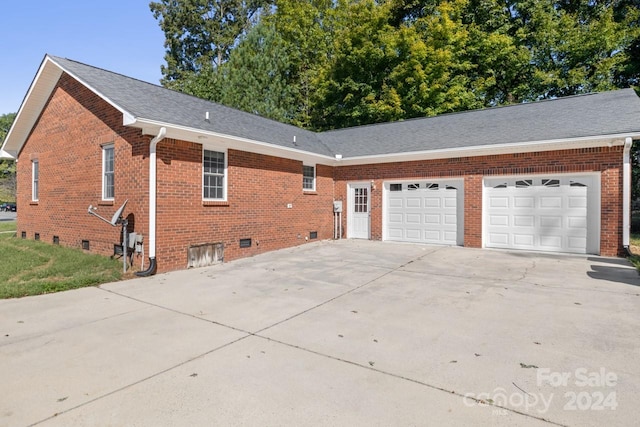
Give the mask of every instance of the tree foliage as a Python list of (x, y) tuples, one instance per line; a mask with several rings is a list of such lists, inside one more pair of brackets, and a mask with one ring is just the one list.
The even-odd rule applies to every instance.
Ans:
[(149, 6), (165, 35), (166, 65), (162, 67), (163, 83), (168, 86), (203, 70), (214, 69), (228, 59), (231, 51), (236, 45), (238, 41), (252, 25), (260, 10), (265, 6), (269, 6), (269, 0), (162, 0), (158, 2), (151, 2)]
[(163, 69), (164, 85), (248, 111), (313, 129), (326, 129), (432, 115), (448, 112), (598, 91), (640, 84), (640, 0), (277, 0), (269, 1), (195, 0), (165, 1), (150, 4), (167, 37), (167, 64)]
[[(14, 160), (0, 159), (0, 195), (0, 201), (15, 201), (15, 189), (16, 165)], [(0, 115), (0, 146), (1, 146), (17, 114), (13, 113), (6, 114)]]

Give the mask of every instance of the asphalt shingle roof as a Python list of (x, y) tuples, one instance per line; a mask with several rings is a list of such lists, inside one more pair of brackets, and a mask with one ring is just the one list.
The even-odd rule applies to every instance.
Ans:
[[(255, 115), (139, 80), (67, 59), (51, 56), (54, 61), (120, 107), (135, 117), (206, 131), (219, 133), (306, 151), (317, 154), (333, 156), (333, 152), (321, 141), (317, 133)], [(209, 112), (209, 121), (205, 120), (205, 112)], [(294, 135), (296, 139), (296, 145), (292, 145)]]
[(551, 100), (442, 115), (434, 117), (357, 127), (322, 133), (322, 139), (344, 157), (388, 154), (501, 144), (518, 143), (640, 132), (640, 99), (631, 88), (614, 91), (568, 97)]
[[(341, 153), (344, 158), (365, 156), (517, 143), (640, 132), (640, 99), (632, 89), (627, 89), (465, 112), (316, 133), (228, 107), (105, 70), (67, 59), (50, 57), (57, 63), (135, 117), (201, 130), (220, 133), (330, 156)], [(211, 116), (208, 122), (204, 120), (207, 110)], [(291, 144), (295, 135), (297, 146)]]

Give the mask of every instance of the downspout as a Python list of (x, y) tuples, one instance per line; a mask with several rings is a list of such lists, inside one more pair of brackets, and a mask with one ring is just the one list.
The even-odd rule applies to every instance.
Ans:
[(158, 132), (157, 136), (153, 138), (150, 142), (149, 169), (149, 267), (145, 271), (136, 272), (136, 276), (143, 277), (150, 276), (156, 273), (157, 267), (155, 255), (156, 245), (156, 202), (157, 198), (156, 177), (157, 168), (156, 161), (156, 150), (157, 144), (165, 138), (166, 134), (166, 127), (161, 127)]
[(630, 251), (629, 247), (630, 243), (630, 229), (631, 207), (631, 184), (632, 172), (630, 158), (630, 152), (632, 145), (632, 137), (626, 137), (623, 152), (623, 234), (622, 238), (623, 242), (623, 246), (627, 254), (630, 255)]

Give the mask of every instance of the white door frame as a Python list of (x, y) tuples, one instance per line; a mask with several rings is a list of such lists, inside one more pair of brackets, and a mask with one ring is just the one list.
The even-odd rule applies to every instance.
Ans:
[[(351, 182), (347, 184), (347, 201), (346, 205), (347, 211), (347, 238), (354, 238), (371, 239), (371, 183), (368, 181), (363, 181), (361, 182)], [(366, 225), (367, 229), (365, 234), (362, 234), (355, 232), (355, 223), (354, 219), (355, 215), (364, 215), (364, 214), (354, 212), (355, 206), (354, 200), (356, 188), (367, 188), (367, 210), (366, 214), (367, 218)]]

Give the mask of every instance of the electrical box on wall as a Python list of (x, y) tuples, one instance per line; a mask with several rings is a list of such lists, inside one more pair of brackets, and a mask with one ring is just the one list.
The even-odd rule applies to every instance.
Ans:
[(343, 206), (342, 201), (334, 201), (333, 204), (333, 211), (337, 213), (342, 212)]

